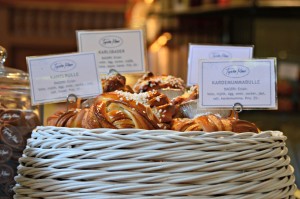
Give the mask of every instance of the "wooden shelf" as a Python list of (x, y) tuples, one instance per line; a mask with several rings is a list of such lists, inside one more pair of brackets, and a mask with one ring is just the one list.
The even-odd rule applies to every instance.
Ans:
[[(25, 56), (65, 53), (77, 51), (76, 38), (76, 30), (93, 30), (108, 29), (123, 28), (125, 24), (125, 15), (126, 7), (125, 0), (89, 0), (85, 1), (75, 0), (47, 0), (43, 1), (37, 0), (0, 0), (0, 44), (6, 48), (9, 54), (6, 65), (27, 71)], [(115, 4), (111, 2), (120, 2)]]
[(248, 3), (243, 2), (245, 3), (235, 3), (227, 5), (212, 4), (208, 4), (195, 7), (191, 7), (184, 10), (162, 10), (164, 11), (157, 10), (153, 10), (149, 13), (151, 14), (165, 16), (175, 16), (184, 15), (207, 14), (211, 13), (224, 12), (236, 10), (245, 9), (250, 8), (252, 5), (252, 3)]
[(188, 8), (183, 10), (158, 10), (158, 9), (150, 11), (149, 15), (158, 15), (164, 17), (170, 17), (190, 15), (208, 15), (213, 14), (213, 15), (229, 13), (233, 15), (236, 10), (237, 12), (244, 11), (251, 11), (254, 9), (258, 10), (261, 9), (300, 9), (300, 1), (290, 0), (281, 1), (275, 0), (258, 0), (254, 1), (247, 1), (235, 2), (227, 4), (221, 5), (223, 4), (207, 4), (199, 6), (193, 7)]
[(124, 12), (126, 8), (126, 3), (122, 4), (100, 3), (85, 1), (58, 1), (60, 0), (54, 1), (48, 1), (26, 0), (28, 1), (22, 0), (0, 0), (0, 2), (3, 6), (12, 7), (15, 9), (28, 9), (47, 10), (51, 10), (58, 11), (56, 10), (72, 11), (77, 12), (75, 11), (86, 12), (115, 12), (124, 13)]

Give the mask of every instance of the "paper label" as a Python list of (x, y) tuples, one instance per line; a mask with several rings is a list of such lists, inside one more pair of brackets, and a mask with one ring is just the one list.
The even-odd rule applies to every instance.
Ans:
[(100, 79), (97, 70), (96, 63), (95, 52), (87, 52), (85, 53), (76, 53), (34, 57), (26, 57), (30, 77), (31, 93), (31, 97), (32, 105), (65, 101), (69, 94), (75, 94), (77, 97), (84, 98), (96, 96), (103, 92)]
[(96, 51), (96, 55), (97, 65), (99, 73), (103, 74), (107, 74), (110, 69), (114, 69), (121, 73), (141, 73), (146, 71), (145, 62), (145, 50), (144, 43), (145, 43), (142, 30), (117, 30), (112, 31), (77, 31), (77, 40), (78, 48), (80, 52), (91, 51)]
[(241, 104), (244, 109), (277, 109), (277, 100), (276, 85), (277, 81), (276, 66), (276, 60), (274, 57), (269, 59), (236, 60), (199, 60), (199, 102), (198, 104), (199, 108), (232, 108), (237, 103)]
[(237, 58), (246, 59), (250, 59), (252, 58), (253, 50), (253, 46), (227, 46), (207, 45), (203, 45), (189, 44), (188, 68), (187, 85), (191, 86), (197, 84), (198, 80), (198, 60), (201, 59), (230, 59)]

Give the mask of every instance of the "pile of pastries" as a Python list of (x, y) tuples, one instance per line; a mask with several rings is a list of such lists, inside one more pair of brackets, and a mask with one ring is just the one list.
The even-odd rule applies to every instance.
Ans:
[(103, 93), (93, 99), (88, 99), (88, 103), (83, 102), (84, 106), (66, 111), (58, 111), (47, 118), (47, 125), (51, 126), (66, 127), (79, 127), (91, 129), (94, 128), (110, 128), (114, 129), (129, 128), (146, 129), (150, 130), (155, 129), (167, 129), (179, 131), (202, 131), (209, 132), (220, 131), (243, 132), (259, 132), (258, 127), (253, 123), (243, 120), (238, 119), (236, 114), (231, 114), (231, 110), (222, 111), (218, 112), (214, 111), (201, 112), (200, 114), (195, 113), (191, 114), (195, 109), (194, 107), (198, 97), (198, 86), (193, 86), (187, 89), (182, 79), (169, 75), (164, 75), (156, 76), (149, 72), (139, 79), (132, 88), (126, 84), (126, 78), (117, 72), (114, 72), (107, 75), (102, 81)]

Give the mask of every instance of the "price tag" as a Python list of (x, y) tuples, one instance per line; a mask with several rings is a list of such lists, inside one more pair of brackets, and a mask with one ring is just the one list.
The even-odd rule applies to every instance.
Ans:
[(57, 55), (33, 57), (26, 57), (30, 77), (31, 97), (32, 105), (66, 101), (69, 94), (74, 94), (79, 97), (84, 98), (96, 96), (103, 92), (100, 79), (97, 70), (96, 63), (95, 52), (87, 52), (85, 53), (74, 53)]
[(188, 69), (187, 84), (191, 86), (197, 84), (198, 80), (198, 60), (201, 59), (230, 59), (237, 58), (246, 59), (250, 59), (252, 58), (253, 50), (253, 46), (228, 46), (208, 45), (204, 45), (190, 44), (189, 47), (188, 65)]
[(135, 29), (136, 30), (122, 30), (100, 31), (77, 31), (77, 40), (78, 48), (80, 52), (91, 51), (96, 51), (97, 66), (100, 74), (107, 74), (110, 69), (114, 69), (121, 73), (141, 73), (146, 71), (145, 62), (145, 49), (144, 45), (145, 41), (143, 35), (143, 31)]
[(232, 108), (235, 104), (239, 104), (245, 109), (277, 109), (277, 98), (276, 87), (277, 77), (276, 58), (270, 58), (268, 59), (235, 60), (199, 60), (199, 78), (198, 82), (199, 86), (199, 102), (198, 104), (199, 108)]

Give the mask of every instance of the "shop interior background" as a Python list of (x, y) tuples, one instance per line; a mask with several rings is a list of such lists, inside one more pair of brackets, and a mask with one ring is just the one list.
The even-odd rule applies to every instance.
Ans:
[(238, 45), (254, 45), (254, 57), (260, 58), (269, 57), (277, 57), (278, 65), (278, 99), (279, 109), (275, 111), (245, 111), (241, 113), (241, 117), (254, 122), (263, 130), (279, 130), (284, 132), (288, 138), (287, 142), (292, 163), (295, 168), (295, 173), (298, 187), (300, 187), (300, 71), (300, 0), (294, 0), (84, 0), (0, 0), (0, 44), (8, 50), (8, 58), (5, 65), (27, 71), (25, 56), (56, 54), (77, 51), (75, 30), (97, 30), (127, 28), (141, 28), (145, 30), (148, 55), (147, 59), (149, 70), (156, 74), (169, 74), (180, 77), (186, 80), (187, 72), (188, 43)]

